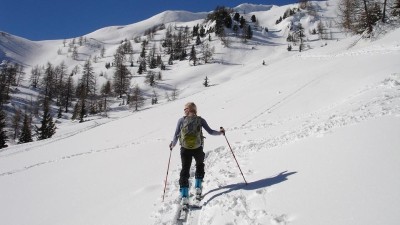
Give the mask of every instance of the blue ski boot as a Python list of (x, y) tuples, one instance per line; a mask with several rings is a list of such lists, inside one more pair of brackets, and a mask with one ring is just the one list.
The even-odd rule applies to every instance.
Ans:
[(180, 192), (181, 200), (182, 208), (184, 209), (188, 209), (189, 205), (189, 198), (188, 200), (189, 195), (189, 191), (188, 187), (182, 187), (181, 189), (180, 187)]
[(195, 181), (195, 191), (196, 199), (200, 200), (202, 196), (202, 179), (196, 178)]

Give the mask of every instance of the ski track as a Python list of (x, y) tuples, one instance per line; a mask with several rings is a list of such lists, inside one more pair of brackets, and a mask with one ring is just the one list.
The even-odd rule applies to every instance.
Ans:
[[(66, 160), (97, 153), (106, 153), (112, 151), (124, 150), (131, 149), (126, 147), (137, 145), (145, 143), (149, 141), (165, 141), (161, 139), (154, 140), (150, 139), (149, 140), (143, 139), (156, 131), (153, 130), (139, 137), (129, 141), (113, 146), (107, 148), (99, 149), (93, 149), (89, 151), (81, 152), (63, 156), (55, 159), (38, 162), (30, 165), (25, 166), (21, 168), (8, 171), (0, 173), (0, 177), (4, 176), (13, 175), (13, 174), (23, 172), (36, 167), (59, 162)], [(36, 149), (40, 149), (40, 147), (62, 139), (64, 139), (86, 131), (98, 126), (105, 124), (112, 121), (108, 121), (104, 123), (99, 123), (95, 122), (95, 124), (91, 126), (87, 127), (83, 129), (78, 132), (73, 132), (58, 137), (53, 140), (46, 142), (41, 145), (30, 148), (26, 148), (22, 150), (0, 156), (0, 158), (5, 157), (9, 157), (24, 152), (31, 151)]]
[[(264, 112), (252, 118), (246, 123), (240, 126), (232, 128), (226, 131), (239, 132), (248, 132), (269, 127), (279, 126), (294, 120), (304, 121), (301, 126), (277, 136), (258, 140), (248, 140), (234, 144), (233, 149), (240, 165), (243, 165), (242, 169), (245, 177), (254, 173), (248, 166), (247, 160), (251, 153), (269, 150), (273, 148), (291, 143), (312, 136), (319, 137), (328, 134), (334, 129), (358, 123), (363, 121), (388, 115), (400, 117), (400, 72), (391, 75), (383, 81), (373, 86), (368, 87), (352, 95), (340, 102), (335, 103), (312, 113), (284, 119), (280, 121), (259, 123), (249, 123), (262, 116)], [(241, 175), (228, 148), (221, 146), (206, 153), (205, 163), (207, 173), (214, 176), (206, 176), (204, 183), (204, 196), (202, 209), (196, 210), (191, 210), (187, 221), (181, 224), (202, 225), (216, 224), (219, 217), (229, 218), (229, 225), (238, 224), (269, 224), (286, 225), (292, 222), (295, 217), (284, 212), (276, 214), (266, 210), (266, 204), (269, 191), (269, 187), (262, 187), (247, 193), (243, 182), (232, 184), (233, 179), (237, 180), (241, 179)], [(151, 216), (154, 220), (154, 225), (169, 225), (174, 224), (179, 206), (178, 192), (179, 188), (178, 180), (180, 168), (178, 165), (172, 172), (172, 182), (168, 183), (165, 201)], [(264, 209), (253, 207), (254, 199), (262, 200), (264, 204)], [(352, 106), (353, 111), (339, 111), (342, 106)], [(373, 98), (364, 98), (370, 94), (377, 96)], [(191, 177), (195, 176), (193, 165), (191, 171)], [(296, 91), (297, 92), (309, 85), (309, 83)], [(269, 108), (276, 107), (282, 101)], [(215, 165), (224, 164), (223, 168)]]
[(318, 80), (322, 78), (323, 77), (318, 77), (308, 82), (299, 88), (295, 90), (283, 98), (282, 99), (266, 109), (263, 110), (259, 113), (246, 122), (242, 124), (242, 127), (245, 126), (256, 119), (268, 112), (272, 112), (274, 108), (275, 109), (279, 107), (278, 106), (286, 100), (293, 96)]

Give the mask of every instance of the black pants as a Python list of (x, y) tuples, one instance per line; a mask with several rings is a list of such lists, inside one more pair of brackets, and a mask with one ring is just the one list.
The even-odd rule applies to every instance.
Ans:
[(205, 154), (203, 151), (203, 147), (202, 147), (195, 149), (186, 149), (182, 147), (181, 148), (181, 157), (182, 169), (180, 175), (179, 183), (181, 188), (184, 187), (189, 187), (190, 167), (191, 167), (192, 159), (194, 158), (196, 162), (196, 166), (195, 177), (197, 179), (203, 179), (205, 174), (204, 169), (204, 162)]

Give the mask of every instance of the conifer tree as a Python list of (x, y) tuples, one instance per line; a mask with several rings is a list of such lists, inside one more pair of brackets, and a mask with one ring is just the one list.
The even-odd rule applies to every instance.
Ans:
[(153, 90), (152, 105), (159, 103), (158, 102), (158, 95), (154, 89)]
[(95, 80), (94, 69), (92, 65), (91, 64), (90, 60), (87, 60), (84, 65), (83, 68), (82, 79), (82, 83), (85, 87), (85, 91), (84, 95), (86, 98), (90, 95), (89, 94), (95, 85)]
[(204, 37), (206, 33), (205, 32), (205, 28), (202, 26), (201, 25), (200, 32), (200, 36), (203, 37)]
[(51, 116), (49, 104), (49, 99), (47, 98), (46, 97), (43, 106), (43, 117), (41, 122), (41, 126), (39, 127), (36, 126), (36, 132), (38, 136), (38, 140), (42, 140), (50, 138), (55, 134), (56, 127), (54, 122), (53, 121), (53, 117)]
[(142, 74), (143, 72), (147, 71), (146, 66), (147, 68), (147, 64), (145, 60), (142, 60), (139, 65), (138, 69), (137, 73), (138, 71), (138, 74)]
[(142, 58), (145, 58), (146, 56), (146, 45), (147, 45), (146, 41), (143, 41), (142, 44), (142, 50), (140, 54), (141, 59)]
[(57, 100), (57, 105), (61, 105), (64, 97), (65, 92), (64, 89), (66, 85), (67, 69), (67, 67), (64, 61), (62, 61), (59, 66), (58, 65), (55, 69), (55, 81), (54, 79), (55, 84), (54, 85), (55, 89), (55, 93)]
[(87, 112), (86, 108), (85, 101), (86, 100), (82, 99), (81, 100), (79, 115), (79, 119), (80, 117), (79, 123), (85, 122), (84, 121), (84, 119), (83, 119), (86, 114), (86, 110)]
[(300, 22), (297, 27), (297, 33), (296, 31), (297, 37), (298, 37), (300, 42), (299, 46), (299, 50), (301, 53), (302, 49), (303, 51), (305, 46), (304, 43), (304, 39), (305, 35), (304, 32), (304, 28)]
[(246, 25), (246, 21), (242, 15), (239, 22), (240, 24), (240, 28), (242, 28)]
[(191, 50), (190, 55), (189, 61), (193, 61), (193, 65), (196, 66), (197, 60), (196, 51), (194, 45), (193, 45)]
[(155, 72), (153, 71), (148, 71), (148, 73), (147, 73), (145, 82), (149, 84), (151, 86), (152, 86), (156, 85), (156, 81)]
[(16, 110), (11, 122), (11, 126), (14, 132), (13, 139), (14, 140), (16, 140), (19, 135), (21, 122), (21, 117), (22, 111), (19, 109)]
[(103, 85), (101, 89), (101, 93), (104, 97), (104, 111), (107, 115), (107, 98), (111, 93), (111, 82), (110, 80), (106, 80), (108, 81)]
[(240, 16), (240, 14), (236, 12), (233, 18), (233, 20), (239, 22)]
[(173, 65), (173, 58), (174, 58), (172, 53), (171, 53), (168, 61), (168, 65)]
[(234, 24), (232, 29), (235, 34), (235, 36), (237, 36), (239, 31), (239, 27), (236, 23), (235, 26)]
[(54, 69), (53, 65), (49, 62), (48, 61), (44, 74), (44, 76), (41, 81), (41, 87), (43, 90), (45, 96), (51, 99), (53, 97), (54, 91), (54, 78), (55, 76)]
[(199, 35), (199, 24), (195, 25), (197, 26), (193, 26), (192, 34), (194, 38), (195, 37)]
[(60, 106), (58, 111), (57, 118), (60, 119), (62, 118), (62, 111), (63, 111), (61, 106)]
[(25, 113), (24, 117), (22, 130), (19, 139), (19, 143), (26, 143), (31, 142), (33, 141), (32, 137), (32, 133), (31, 128), (30, 119), (27, 113)]
[(247, 29), (246, 34), (246, 39), (252, 39), (253, 35), (253, 32), (250, 25), (248, 25), (246, 29)]
[(63, 102), (64, 102), (65, 112), (66, 113), (68, 112), (68, 108), (70, 103), (73, 96), (73, 91), (72, 91), (74, 88), (73, 80), (72, 78), (73, 74), (71, 74), (67, 79), (64, 89)]
[[(126, 93), (128, 88), (130, 84), (130, 80), (129, 76), (131, 73), (123, 63), (122, 56), (121, 54), (115, 54), (115, 62), (116, 68), (114, 73), (114, 77), (113, 84), (114, 92), (119, 95), (120, 98), (122, 98), (122, 95)], [(145, 63), (145, 60), (141, 61)]]
[(206, 75), (205, 81), (204, 79), (203, 85), (206, 87), (210, 86), (209, 85), (208, 77)]
[(197, 35), (196, 41), (196, 45), (202, 44), (201, 43), (200, 35)]
[(73, 120), (77, 119), (77, 117), (79, 113), (79, 103), (76, 103), (74, 106), (73, 113), (71, 119)]
[(6, 144), (8, 140), (8, 137), (5, 130), (6, 126), (5, 120), (6, 118), (5, 114), (0, 108), (0, 149), (8, 147), (8, 145)]
[(257, 20), (256, 19), (256, 16), (254, 15), (251, 16), (251, 20), (254, 24)]
[(144, 99), (142, 91), (139, 86), (140, 85), (136, 84), (133, 90), (133, 94), (130, 98), (130, 105), (135, 108), (135, 111), (138, 111), (144, 104)]

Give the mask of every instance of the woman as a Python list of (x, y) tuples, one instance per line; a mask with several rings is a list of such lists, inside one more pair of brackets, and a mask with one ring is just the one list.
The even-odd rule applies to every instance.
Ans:
[(180, 193), (182, 200), (182, 204), (188, 204), (190, 170), (192, 159), (194, 158), (196, 162), (195, 180), (196, 198), (201, 198), (202, 187), (202, 183), (204, 176), (204, 162), (205, 154), (203, 150), (203, 144), (202, 127), (211, 135), (218, 135), (225, 134), (225, 130), (221, 127), (219, 131), (214, 130), (210, 128), (205, 120), (197, 115), (197, 106), (192, 102), (190, 102), (185, 105), (184, 112), (185, 116), (179, 119), (177, 125), (176, 130), (171, 143), (170, 144), (170, 150), (173, 149), (179, 139), (181, 147), (181, 152), (180, 150), (182, 167), (179, 180), (180, 188)]

